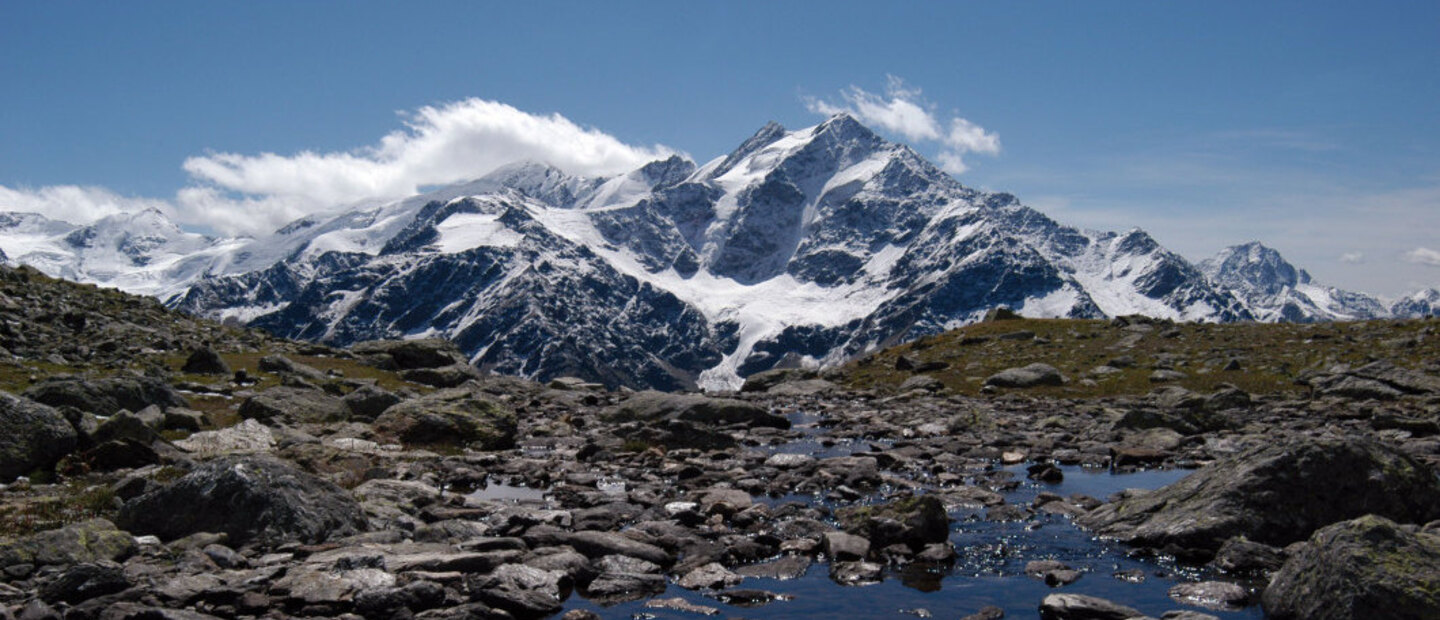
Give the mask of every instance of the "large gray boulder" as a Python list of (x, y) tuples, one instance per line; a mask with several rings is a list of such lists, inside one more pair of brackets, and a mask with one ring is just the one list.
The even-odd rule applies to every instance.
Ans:
[(204, 464), (169, 485), (144, 494), (125, 503), (116, 520), (120, 527), (137, 534), (150, 534), (169, 540), (200, 532), (226, 533), (232, 544), (239, 545), (254, 541), (266, 544), (293, 542), (314, 543), (363, 531), (366, 523), (361, 508), (347, 492), (335, 485), (274, 459), (254, 455), (225, 457)]
[(1301, 551), (1284, 564), (1263, 594), (1262, 603), (1268, 617), (1276, 619), (1341, 620), (1379, 618), (1418, 620), (1440, 618), (1440, 533), (1413, 531), (1381, 517), (1370, 515), (1332, 525), (1315, 533)]
[(245, 419), (252, 419), (265, 423), (324, 423), (345, 421), (349, 419), (351, 409), (340, 398), (320, 390), (280, 386), (259, 392), (242, 403), (239, 409), (240, 416)]
[(771, 414), (766, 407), (753, 403), (734, 399), (716, 398), (693, 394), (680, 394), (651, 391), (643, 391), (635, 394), (620, 403), (608, 413), (607, 417), (613, 421), (656, 422), (666, 420), (676, 420), (716, 426), (725, 425), (738, 425), (750, 427), (790, 428), (790, 421), (782, 416)]
[(395, 370), (407, 370), (427, 368), (434, 368), (467, 363), (466, 359), (455, 344), (441, 339), (419, 339), (415, 340), (380, 340), (357, 343), (351, 347), (351, 352), (380, 367)]
[(391, 436), (407, 444), (434, 445), (470, 445), (483, 450), (505, 449), (513, 446), (517, 429), (517, 418), (513, 409), (488, 397), (482, 392), (465, 387), (437, 391), (422, 397), (403, 401), (388, 408), (372, 424), (377, 432)]
[(1052, 366), (1041, 363), (1034, 363), (1023, 367), (1006, 369), (987, 378), (985, 384), (999, 387), (1014, 388), (1026, 388), (1042, 386), (1059, 386), (1064, 384), (1065, 379), (1058, 369)]
[(1165, 488), (1103, 505), (1078, 519), (1082, 525), (1137, 546), (1215, 552), (1227, 539), (1237, 536), (1280, 547), (1307, 537), (1318, 528), (1373, 512), (1404, 522), (1423, 523), (1440, 517), (1440, 482), (1433, 471), (1415, 459), (1387, 445), (1367, 439), (1303, 438), (1269, 443), (1215, 463)]
[(99, 379), (88, 379), (76, 377), (59, 377), (47, 379), (25, 391), (22, 396), (53, 407), (70, 406), (82, 411), (101, 416), (109, 416), (122, 409), (140, 411), (152, 405), (165, 409), (189, 406), (183, 397), (165, 381), (155, 377), (121, 376)]
[(53, 408), (0, 390), (0, 482), (8, 482), (19, 476), (38, 469), (50, 469), (60, 459), (76, 447), (77, 433), (61, 413)]
[(112, 522), (102, 519), (92, 519), (86, 521), (70, 524), (55, 530), (47, 530), (8, 542), (0, 542), (0, 568), (21, 564), (40, 566), (66, 565), (106, 560), (110, 561), (123, 560), (138, 549), (134, 538), (130, 533), (117, 529)]

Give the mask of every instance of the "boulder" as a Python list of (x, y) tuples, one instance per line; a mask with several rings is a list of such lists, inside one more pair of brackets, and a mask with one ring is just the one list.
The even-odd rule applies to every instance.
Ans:
[(120, 410), (139, 411), (153, 405), (166, 409), (173, 407), (188, 407), (188, 403), (176, 390), (163, 380), (154, 377), (121, 376), (94, 380), (75, 377), (56, 377), (47, 379), (25, 391), (23, 395), (31, 400), (55, 407), (68, 406), (100, 416), (109, 416)]
[(230, 456), (208, 462), (170, 484), (127, 501), (119, 512), (117, 523), (123, 528), (137, 534), (148, 534), (171, 540), (199, 532), (227, 533), (231, 544), (241, 545), (254, 540), (268, 545), (289, 542), (319, 543), (330, 538), (357, 533), (365, 528), (365, 520), (358, 504), (341, 488), (276, 460), (260, 456)]
[(35, 470), (47, 470), (52, 468), (57, 461), (75, 448), (77, 443), (77, 434), (75, 429), (60, 412), (49, 406), (0, 390), (0, 482), (9, 482), (18, 476), (27, 474)]
[(323, 382), (329, 379), (327, 375), (314, 367), (294, 361), (284, 355), (275, 354), (262, 357), (257, 364), (258, 370), (274, 374), (291, 375), (311, 381)]
[(752, 393), (765, 392), (783, 383), (798, 381), (811, 380), (817, 378), (817, 374), (814, 370), (797, 368), (789, 368), (787, 369), (774, 369), (752, 374), (746, 378), (741, 388), (741, 392)]
[(492, 607), (504, 610), (518, 618), (538, 618), (561, 612), (564, 593), (569, 590), (570, 580), (564, 573), (549, 571), (521, 564), (505, 564), (489, 574), (469, 577), (466, 584), (467, 589), (476, 600)]
[(1050, 594), (1042, 600), (1039, 610), (1041, 620), (1123, 620), (1144, 617), (1143, 613), (1135, 609), (1098, 597), (1076, 594)]
[(836, 515), (846, 532), (868, 539), (873, 547), (879, 549), (895, 544), (903, 544), (917, 551), (932, 543), (946, 542), (949, 538), (949, 518), (942, 501), (933, 495), (920, 495), (883, 504), (853, 507), (839, 510)]
[(203, 431), (195, 433), (184, 439), (175, 441), (173, 445), (202, 458), (207, 458), (231, 454), (247, 454), (273, 451), (276, 445), (276, 439), (270, 429), (256, 420), (248, 419), (235, 426), (214, 431)]
[(1382, 517), (1369, 515), (1334, 524), (1317, 531), (1303, 548), (1287, 561), (1263, 593), (1262, 603), (1267, 616), (1278, 620), (1294, 619), (1331, 620), (1370, 618), (1432, 619), (1440, 616), (1440, 535), (1433, 531), (1417, 532)]
[(240, 405), (239, 413), (242, 418), (257, 420), (264, 423), (321, 423), (345, 421), (349, 418), (349, 409), (340, 398), (320, 390), (280, 386), (257, 393)]
[(505, 449), (514, 446), (517, 418), (513, 410), (478, 391), (463, 387), (443, 390), (418, 398), (407, 400), (392, 406), (376, 419), (373, 426), (377, 432), (394, 437), (403, 443), (429, 445), (441, 444), (456, 445), (470, 445), (483, 450)]
[(16, 540), (0, 544), (0, 568), (21, 564), (45, 566), (122, 560), (134, 553), (137, 547), (132, 535), (115, 527), (113, 523), (104, 519), (92, 519), (53, 530), (44, 531)]
[(482, 376), (478, 370), (468, 364), (460, 363), (432, 368), (419, 368), (400, 371), (400, 377), (407, 381), (433, 387), (446, 388), (457, 387)]
[(1234, 583), (1215, 581), (1181, 583), (1171, 587), (1168, 591), (1170, 598), (1182, 604), (1224, 611), (1234, 611), (1243, 608), (1249, 599), (1249, 591), (1244, 587)]
[(401, 397), (382, 388), (372, 385), (364, 385), (343, 396), (342, 401), (350, 412), (350, 419), (358, 421), (372, 422), (390, 407), (402, 401)]
[(1427, 466), (1390, 446), (1368, 439), (1303, 438), (1269, 443), (1214, 463), (1167, 487), (1104, 505), (1079, 518), (1079, 524), (1137, 546), (1203, 551), (1212, 554), (1228, 539), (1238, 536), (1278, 547), (1303, 539), (1322, 526), (1372, 512), (1407, 522), (1426, 522), (1440, 517), (1440, 482)]
[(677, 420), (707, 425), (738, 425), (748, 427), (790, 428), (790, 422), (785, 417), (771, 414), (766, 407), (751, 402), (691, 394), (679, 394), (650, 391), (644, 391), (635, 394), (612, 409), (607, 416), (612, 421), (626, 421), (657, 422), (663, 420)]
[(989, 377), (985, 380), (985, 385), (1010, 388), (1027, 388), (1041, 386), (1059, 386), (1064, 384), (1065, 379), (1058, 369), (1047, 364), (1039, 363), (1034, 363), (1023, 367), (1006, 369)]
[(231, 375), (232, 371), (228, 364), (223, 360), (218, 352), (209, 347), (201, 347), (193, 351), (181, 368), (182, 372), (192, 374), (215, 375)]
[(427, 368), (437, 368), (457, 364), (464, 364), (468, 361), (455, 344), (442, 339), (419, 339), (415, 340), (382, 340), (362, 342), (352, 346), (350, 351), (379, 367), (399, 371)]
[(75, 564), (67, 568), (52, 580), (45, 583), (39, 590), (39, 595), (42, 600), (53, 603), (60, 602), (75, 603), (118, 592), (128, 589), (131, 584), (120, 564), (110, 561)]

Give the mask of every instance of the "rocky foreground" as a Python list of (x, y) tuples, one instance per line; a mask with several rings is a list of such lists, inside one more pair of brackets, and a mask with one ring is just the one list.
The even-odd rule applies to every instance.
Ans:
[[(905, 389), (849, 388), (844, 373), (769, 372), (752, 378), (743, 392), (719, 396), (612, 391), (573, 379), (543, 384), (478, 374), (443, 341), (371, 342), (344, 351), (314, 348), (184, 319), (132, 299), (6, 270), (0, 280), (0, 343), (9, 352), (0, 403), (0, 618), (490, 618), (595, 617), (567, 603), (641, 601), (668, 614), (719, 614), (721, 609), (663, 595), (670, 585), (702, 593), (720, 607), (784, 606), (787, 593), (753, 588), (823, 567), (837, 584), (864, 588), (900, 566), (943, 574), (968, 552), (950, 542), (959, 506), (982, 510), (986, 520), (1029, 522), (1059, 514), (1142, 555), (1172, 557), (1207, 576), (1172, 588), (1173, 618), (1196, 618), (1257, 603), (1274, 618), (1440, 618), (1440, 380), (1429, 366), (1409, 369), (1384, 360), (1304, 374), (1308, 388), (1284, 394), (1250, 394), (1232, 386), (1196, 393), (1173, 385), (1144, 394), (1077, 399), (1032, 396), (1028, 385), (1054, 381), (1050, 369), (1018, 366), (992, 377), (985, 397), (957, 396), (913, 366)], [(1032, 503), (1008, 503), (1001, 492), (1019, 483), (999, 466), (1019, 462), (1034, 480), (1058, 480), (1067, 464), (1103, 468), (1193, 468), (1196, 472), (1167, 488), (1099, 498), (1041, 493)], [(1083, 573), (1059, 562), (1036, 560), (1025, 571), (1055, 588), (1034, 602), (1042, 618), (1127, 618), (1144, 616), (1128, 602), (1066, 592)], [(949, 616), (1000, 617), (997, 609), (955, 609)], [(547, 501), (516, 501), (525, 489), (545, 492)], [(853, 446), (852, 450), (789, 450), (793, 446)]]

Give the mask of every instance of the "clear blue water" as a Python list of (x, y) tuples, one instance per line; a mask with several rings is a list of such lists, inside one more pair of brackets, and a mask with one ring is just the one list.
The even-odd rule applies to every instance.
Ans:
[[(1263, 618), (1258, 604), (1239, 611), (1224, 611), (1186, 606), (1169, 598), (1168, 589), (1177, 583), (1218, 577), (1196, 568), (1179, 566), (1165, 559), (1131, 557), (1123, 546), (1097, 539), (1062, 516), (1046, 515), (1020, 522), (991, 522), (984, 519), (984, 509), (961, 509), (952, 512), (952, 540), (961, 557), (954, 567), (937, 573), (913, 567), (888, 570), (882, 583), (865, 586), (839, 586), (828, 578), (829, 564), (815, 563), (803, 577), (787, 581), (747, 578), (739, 588), (769, 590), (792, 598), (756, 607), (731, 606), (672, 584), (660, 598), (679, 597), (691, 603), (716, 608), (721, 617), (770, 618), (915, 618), (922, 609), (935, 618), (958, 618), (990, 605), (1003, 608), (1008, 618), (1034, 618), (1041, 600), (1052, 592), (1087, 594), (1112, 600), (1157, 617), (1169, 610), (1191, 609), (1225, 618)], [(1175, 482), (1191, 472), (1183, 470), (1152, 470), (1125, 474), (1063, 466), (1064, 480), (1056, 485), (1025, 480), (1025, 464), (1002, 468), (1014, 475), (1019, 487), (1003, 492), (1008, 504), (1029, 504), (1039, 493), (1048, 491), (1063, 496), (1079, 493), (1102, 499), (1127, 488), (1153, 489)], [(603, 607), (576, 595), (567, 602), (567, 609), (592, 609), (605, 618), (696, 618), (696, 613), (647, 608), (644, 600)], [(1027, 561), (1055, 558), (1084, 573), (1079, 582), (1053, 589), (1022, 572)], [(767, 450), (811, 453), (813, 438)], [(854, 442), (843, 453), (830, 446), (819, 452), (831, 456), (869, 451), (863, 442)], [(1142, 573), (1145, 579), (1138, 583), (1114, 576), (1121, 571)], [(818, 501), (815, 497), (800, 495), (759, 501)]]

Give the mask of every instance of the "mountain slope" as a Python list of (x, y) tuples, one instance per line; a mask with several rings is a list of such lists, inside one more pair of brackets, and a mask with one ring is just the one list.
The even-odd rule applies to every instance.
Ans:
[(889, 142), (842, 114), (814, 127), (793, 131), (768, 124), (729, 155), (698, 166), (677, 156), (610, 179), (577, 178), (536, 162), (511, 166), (474, 182), (388, 205), (352, 211), (329, 220), (300, 222), (242, 252), (246, 260), (279, 257), (265, 268), (217, 270), (174, 301), (185, 311), (262, 326), (282, 335), (343, 344), (378, 337), (442, 336), (454, 340), (482, 367), (539, 378), (573, 374), (609, 384), (668, 388), (735, 387), (741, 376), (777, 366), (834, 363), (864, 351), (970, 322), (999, 304), (1029, 315), (1085, 317), (1140, 313), (1175, 319), (1234, 320), (1252, 318), (1241, 302), (1142, 232), (1092, 233), (1064, 227), (1008, 196), (968, 189), (903, 145)]
[[(1286, 261), (1278, 252), (1257, 242), (1252, 242), (1224, 249), (1214, 257), (1201, 262), (1200, 269), (1216, 284), (1234, 292), (1246, 303), (1260, 320), (1304, 323), (1337, 320), (1364, 320), (1391, 316), (1393, 311), (1374, 297), (1364, 294), (1345, 291), (1313, 282), (1309, 274)], [(1398, 316), (1419, 316), (1425, 313), (1411, 314), (1407, 312), (1393, 313)]]

